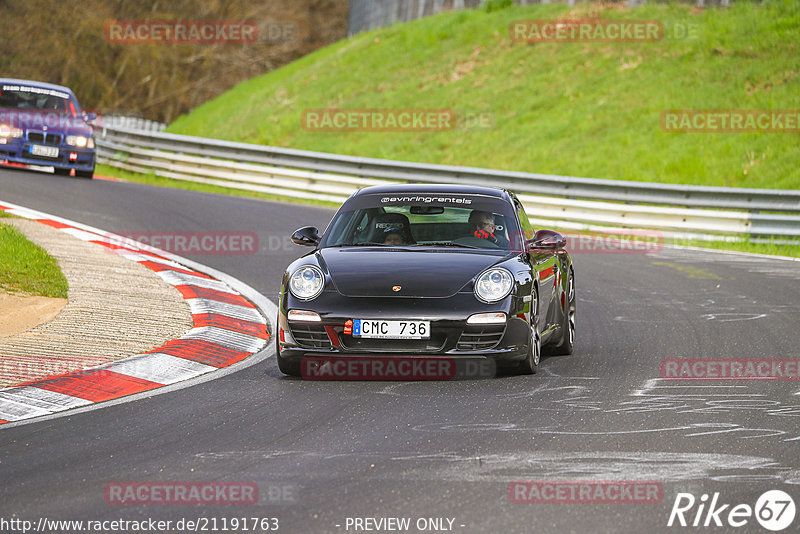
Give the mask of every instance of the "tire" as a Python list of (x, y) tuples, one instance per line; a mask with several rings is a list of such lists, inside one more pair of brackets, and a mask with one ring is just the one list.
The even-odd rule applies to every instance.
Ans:
[(277, 361), (279, 370), (284, 374), (290, 376), (297, 377), (301, 377), (301, 371), (300, 366), (301, 362), (297, 360), (288, 360), (281, 357), (279, 351), (277, 354)]
[(573, 353), (575, 336), (576, 294), (574, 277), (574, 273), (571, 268), (568, 275), (567, 292), (567, 302), (561, 330), (561, 341), (553, 348), (553, 354), (558, 355), (569, 355)]
[(68, 168), (64, 168), (54, 167), (54, 174), (59, 175), (64, 175), (69, 176), (70, 174), (70, 170), (72, 170)]
[[(280, 342), (278, 335), (275, 336), (276, 348), (276, 358), (279, 370), (286, 375), (298, 377), (301, 376), (301, 361), (297, 360), (291, 360), (281, 357)], [(276, 328), (280, 328), (279, 316), (275, 321)]]
[(532, 309), (531, 313), (532, 319), (531, 337), (529, 341), (527, 355), (526, 359), (520, 362), (518, 369), (519, 374), (527, 375), (536, 374), (541, 357), (542, 352), (541, 337), (538, 332), (537, 320), (538, 308), (538, 289), (535, 289), (532, 300)]
[(95, 169), (91, 169), (93, 170), (87, 171), (76, 170), (75, 173), (76, 177), (86, 178), (91, 179), (93, 178), (94, 170)]

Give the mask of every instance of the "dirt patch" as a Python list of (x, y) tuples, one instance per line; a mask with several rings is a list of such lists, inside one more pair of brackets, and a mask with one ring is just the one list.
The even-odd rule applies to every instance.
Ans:
[(0, 337), (6, 337), (21, 333), (55, 318), (68, 301), (64, 299), (38, 296), (25, 296), (2, 293), (0, 291)]

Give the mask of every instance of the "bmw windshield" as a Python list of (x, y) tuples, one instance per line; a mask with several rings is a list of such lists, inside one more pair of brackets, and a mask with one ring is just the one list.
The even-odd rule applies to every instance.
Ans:
[(0, 108), (37, 112), (47, 112), (77, 117), (81, 111), (77, 103), (68, 93), (54, 89), (12, 84), (5, 84), (0, 87)]

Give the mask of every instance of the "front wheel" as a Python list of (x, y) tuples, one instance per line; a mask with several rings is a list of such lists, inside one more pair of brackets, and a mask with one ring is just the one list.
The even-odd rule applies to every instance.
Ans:
[(575, 336), (576, 294), (574, 276), (572, 269), (570, 269), (568, 279), (566, 292), (567, 296), (561, 330), (561, 341), (554, 347), (553, 354), (558, 355), (569, 355), (573, 353), (574, 348)]
[(279, 370), (284, 374), (290, 376), (297, 377), (301, 376), (300, 361), (294, 360), (289, 360), (280, 356), (279, 348), (278, 350), (277, 355), (277, 361)]
[(528, 375), (535, 374), (537, 371), (541, 356), (541, 338), (537, 331), (537, 329), (534, 325), (531, 332), (531, 338), (529, 341), (528, 353), (526, 359), (520, 362), (519, 373)]
[[(301, 375), (301, 362), (298, 360), (292, 360), (281, 357), (280, 340), (277, 334), (275, 337), (276, 349), (276, 358), (279, 369), (283, 374), (296, 377)], [(276, 331), (280, 329), (280, 317), (278, 316), (275, 323), (276, 327)]]
[(538, 332), (537, 320), (538, 308), (538, 289), (534, 287), (531, 303), (531, 336), (529, 340), (528, 347), (527, 356), (519, 365), (518, 372), (521, 374), (536, 374), (541, 357), (541, 337)]

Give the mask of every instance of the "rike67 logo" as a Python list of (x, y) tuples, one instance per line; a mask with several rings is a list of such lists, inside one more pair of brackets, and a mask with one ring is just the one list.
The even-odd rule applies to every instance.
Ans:
[(791, 496), (780, 490), (771, 490), (762, 494), (757, 500), (754, 507), (748, 504), (741, 504), (733, 505), (722, 501), (718, 492), (714, 493), (709, 502), (709, 494), (703, 494), (698, 500), (692, 493), (678, 493), (672, 507), (667, 526), (700, 527), (707, 527), (711, 526), (739, 528), (749, 524), (753, 518), (765, 529), (776, 532), (781, 531), (792, 525), (795, 517), (796, 510), (794, 501)]

